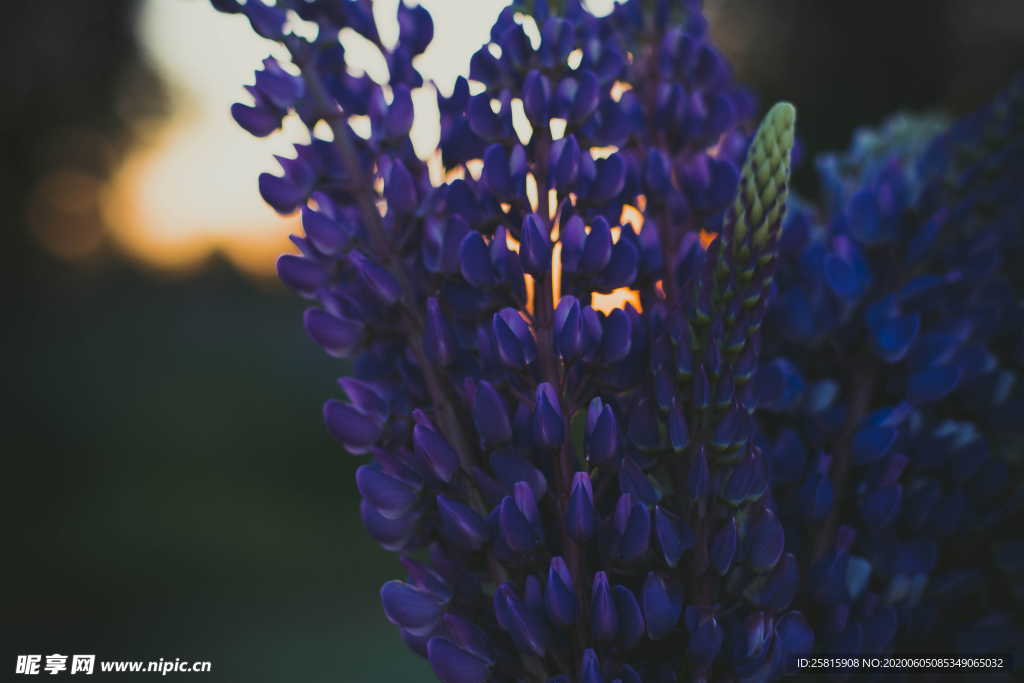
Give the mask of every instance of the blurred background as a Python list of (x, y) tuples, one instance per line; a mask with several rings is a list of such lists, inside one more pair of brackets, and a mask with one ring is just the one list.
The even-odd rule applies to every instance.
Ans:
[[(377, 587), (400, 574), (395, 557), (375, 547), (360, 528), (353, 474), (361, 459), (345, 455), (321, 428), (320, 407), (343, 368), (306, 339), (300, 324), (302, 305), (273, 280), (273, 262), (297, 224), (261, 205), (255, 178), (302, 136), (291, 129), (271, 140), (255, 140), (232, 124), (228, 110), (269, 48), (241, 18), (216, 14), (203, 0), (10, 2), (0, 32), (9, 57), (0, 79), (3, 155), (0, 159), (0, 197), (7, 208), (2, 263), (4, 406), (6, 565), (3, 667), (13, 667), (16, 653), (96, 653), (99, 659), (212, 659), (214, 670), (205, 681), (389, 681), (430, 679), (428, 668), (406, 650), (378, 607)], [(966, 112), (987, 100), (1024, 64), (1024, 4), (1020, 0), (864, 2), (707, 0), (712, 31), (744, 80), (768, 102), (785, 97), (800, 109), (800, 132), (807, 154), (847, 145), (856, 124), (877, 124), (893, 110)], [(446, 91), (484, 38), (502, 0), (421, 0), (435, 16), (436, 38), (421, 67)], [(417, 149), (428, 150), (438, 135), (423, 116), (416, 124)], [(394, 31), (394, 0), (376, 2), (382, 32)], [(796, 182), (805, 195), (817, 192), (806, 163)], [(417, 98), (417, 112), (430, 113), (432, 94)]]

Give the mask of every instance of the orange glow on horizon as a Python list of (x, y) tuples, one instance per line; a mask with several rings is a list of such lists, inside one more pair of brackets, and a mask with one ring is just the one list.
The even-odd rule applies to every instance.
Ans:
[[(278, 254), (295, 251), (288, 233), (302, 234), (297, 217), (280, 217), (263, 202), (256, 188), (259, 171), (280, 172), (271, 155), (293, 156), (292, 143), (308, 142), (308, 134), (294, 116), (285, 120), (284, 131), (259, 140), (237, 127), (229, 112), (232, 102), (249, 100), (242, 85), (252, 82), (253, 72), (268, 53), (287, 62), (287, 54), (279, 46), (256, 35), (241, 17), (221, 14), (205, 3), (147, 1), (140, 17), (138, 32), (147, 55), (168, 86), (170, 115), (166, 121), (147, 122), (146, 134), (106, 186), (94, 193), (114, 243), (131, 258), (165, 270), (190, 270), (200, 266), (211, 253), (219, 252), (245, 272), (257, 276), (272, 276)], [(447, 0), (421, 0), (434, 17), (435, 39), (417, 63), (426, 79), (448, 94), (457, 75), (467, 72), (470, 56), (486, 38), (505, 0), (478, 0), (472, 3), (452, 3)], [(413, 92), (415, 115), (410, 137), (418, 155), (427, 160), (434, 183), (444, 176), (436, 150), (439, 132), (435, 89), (426, 86)], [(371, 45), (343, 32), (341, 39), (352, 67), (379, 78), (387, 74), (385, 62)], [(39, 238), (69, 258), (84, 258), (94, 249), (98, 239), (72, 241), (62, 238), (61, 219), (39, 228)], [(385, 44), (395, 41), (399, 31), (393, 8), (374, 2), (375, 18)], [(58, 209), (68, 216), (89, 210), (67, 202)], [(352, 124), (360, 133), (369, 134), (369, 118)], [(468, 162), (467, 171), (479, 175), (481, 161)], [(47, 197), (52, 197), (52, 184), (43, 189)], [(318, 129), (316, 134), (329, 138), (329, 132)], [(291, 28), (302, 28), (293, 16)]]
[[(257, 276), (271, 276), (278, 254), (295, 250), (288, 238), (289, 232), (301, 233), (297, 216), (282, 218), (260, 200), (254, 188), (255, 182), (238, 182), (236, 187), (224, 182), (226, 174), (237, 174), (236, 179), (250, 177), (249, 167), (226, 169), (195, 164), (210, 142), (185, 124), (169, 125), (152, 136), (145, 146), (126, 160), (103, 193), (102, 209), (114, 240), (121, 248), (136, 259), (165, 270), (189, 270), (199, 266), (214, 251), (220, 252), (244, 272)], [(235, 190), (257, 195), (253, 202), (238, 201), (231, 195)]]
[[(140, 38), (153, 64), (168, 85), (170, 115), (166, 121), (148, 121), (138, 149), (132, 150), (108, 184), (91, 193), (99, 199), (94, 207), (79, 203), (80, 189), (88, 186), (88, 178), (58, 178), (44, 188), (45, 197), (52, 197), (57, 181), (70, 190), (57, 208), (64, 213), (37, 229), (41, 240), (68, 258), (84, 258), (98, 247), (102, 233), (65, 237), (70, 218), (92, 212), (103, 217), (113, 242), (132, 259), (169, 271), (198, 269), (212, 253), (219, 253), (247, 274), (260, 277), (273, 276), (276, 258), (283, 252), (295, 253), (288, 234), (303, 234), (298, 216), (281, 217), (264, 204), (256, 188), (260, 171), (280, 172), (271, 155), (295, 156), (291, 144), (308, 142), (309, 136), (295, 115), (285, 119), (283, 131), (259, 140), (238, 128), (229, 113), (233, 101), (249, 101), (242, 84), (251, 83), (253, 71), (268, 53), (286, 62), (286, 55), (280, 47), (255, 35), (246, 21), (219, 13), (204, 3), (175, 3), (147, 0), (139, 24)], [(478, 0), (472, 3), (453, 3), (448, 0), (419, 0), (434, 15), (435, 40), (417, 63), (427, 81), (438, 83), (439, 91), (449, 93), (457, 75), (467, 73), (471, 53), (487, 39), (493, 22), (507, 0)], [(438, 184), (465, 175), (478, 179), (483, 166), (480, 158), (447, 172), (441, 166), (435, 91), (428, 86), (413, 92), (415, 114), (411, 139), (417, 154), (427, 162), (431, 183)], [(341, 38), (353, 67), (380, 78), (383, 63), (370, 45), (343, 32)], [(558, 239), (556, 190), (540, 193), (531, 175), (530, 205), (552, 221), (552, 240)], [(374, 4), (375, 16), (385, 45), (396, 41), (399, 29), (392, 10), (383, 2)], [(552, 255), (552, 298), (558, 302), (561, 283), (561, 245), (555, 243)], [(631, 300), (639, 308), (639, 297), (618, 292), (594, 297), (610, 310)], [(642, 228), (643, 197), (629, 215), (634, 231)], [(358, 134), (370, 135), (368, 116), (351, 121)], [(521, 102), (515, 102), (513, 111), (521, 136), (525, 131)], [(565, 135), (566, 120), (551, 120), (553, 138)], [(593, 158), (602, 158), (616, 151), (613, 147), (590, 149)], [(597, 0), (598, 14), (611, 11), (611, 0)], [(612, 89), (618, 99), (630, 86), (620, 81)], [(325, 139), (331, 137), (322, 124), (315, 132)], [(301, 28), (302, 22), (292, 18), (293, 28)]]

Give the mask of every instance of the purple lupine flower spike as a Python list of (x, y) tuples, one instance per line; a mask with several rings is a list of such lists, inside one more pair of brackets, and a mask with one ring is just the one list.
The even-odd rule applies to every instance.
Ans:
[[(420, 60), (435, 35), (428, 10), (398, 3), (396, 42), (383, 41), (369, 0), (212, 0), (218, 10), (243, 16), (257, 34), (281, 44), (292, 64), (266, 59), (231, 116), (253, 136), (270, 136), (294, 112), (311, 137), (257, 180), (261, 197), (280, 214), (301, 213), (303, 234), (277, 264), (280, 279), (309, 303), (302, 320), (311, 339), (344, 364), (343, 399), (330, 398), (322, 409), (328, 432), (349, 452), (370, 457), (356, 472), (361, 518), (372, 539), (401, 557), (408, 579), (387, 581), (380, 592), (385, 615), (441, 681), (769, 681), (783, 676), (795, 656), (879, 654), (1012, 641), (1022, 626), (992, 599), (991, 586), (1019, 586), (1021, 544), (1008, 520), (1020, 507), (1020, 461), (1007, 455), (1022, 437), (1024, 339), (1019, 274), (1006, 266), (1024, 258), (1020, 235), (1024, 85), (1019, 80), (990, 106), (950, 127), (905, 118), (862, 137), (844, 154), (818, 157), (825, 202), (818, 208), (788, 192), (796, 110), (780, 102), (753, 128), (756, 105), (713, 44), (698, 2), (623, 0), (599, 18), (578, 1), (525, 0), (505, 9), (449, 95), (438, 93), (440, 170), (417, 158), (411, 140)], [(388, 67), (388, 83), (354, 75), (337, 37), (345, 28), (362, 36)], [(290, 12), (318, 27), (313, 40), (291, 33)], [(369, 118), (370, 135), (356, 134), (355, 117)]]

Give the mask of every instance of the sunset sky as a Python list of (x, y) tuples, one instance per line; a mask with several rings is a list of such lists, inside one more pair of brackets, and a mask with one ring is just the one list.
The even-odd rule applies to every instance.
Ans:
[[(149, 57), (169, 87), (172, 114), (168, 120), (141, 122), (144, 142), (126, 161), (106, 192), (104, 208), (118, 244), (134, 257), (163, 269), (185, 269), (197, 265), (214, 250), (219, 250), (247, 273), (270, 274), (276, 255), (291, 248), (286, 236), (296, 228), (296, 219), (279, 217), (262, 202), (257, 190), (258, 173), (275, 169), (272, 154), (290, 154), (291, 143), (309, 140), (298, 120), (287, 120), (283, 131), (265, 139), (255, 139), (236, 125), (229, 115), (230, 104), (248, 98), (241, 86), (252, 82), (253, 72), (268, 53), (283, 57), (278, 46), (255, 35), (243, 17), (219, 14), (202, 0), (148, 0), (138, 28)], [(425, 77), (447, 92), (459, 74), (467, 74), (470, 55), (487, 39), (489, 27), (506, 2), (499, 0), (422, 0), (435, 20), (435, 40), (417, 63)], [(417, 114), (412, 135), (417, 151), (425, 157), (436, 144), (439, 135), (433, 90), (425, 88), (414, 96)], [(382, 61), (355, 35), (343, 37), (350, 63), (365, 68), (378, 79), (387, 74)], [(396, 0), (375, 0), (375, 14), (385, 43), (397, 37)], [(607, 11), (608, 1), (590, 3), (594, 11)]]

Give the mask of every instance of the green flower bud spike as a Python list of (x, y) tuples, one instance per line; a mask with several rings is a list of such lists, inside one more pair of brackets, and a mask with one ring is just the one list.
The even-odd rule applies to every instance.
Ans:
[(778, 236), (788, 194), (789, 181), (796, 115), (795, 107), (786, 101), (774, 105), (760, 124), (743, 166), (737, 195), (731, 210), (733, 222), (731, 246), (734, 254), (740, 255), (752, 234), (752, 252), (763, 262), (774, 257), (772, 246)]

